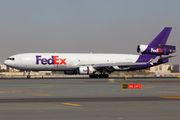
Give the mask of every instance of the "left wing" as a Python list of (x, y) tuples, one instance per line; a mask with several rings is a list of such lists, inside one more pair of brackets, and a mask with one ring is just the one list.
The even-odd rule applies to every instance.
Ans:
[(146, 65), (147, 63), (148, 62), (135, 63), (129, 62), (125, 62), (123, 63), (111, 63), (105, 64), (107, 63), (101, 64), (95, 64), (94, 67), (95, 68), (110, 67), (113, 66), (125, 67), (130, 66), (131, 67), (141, 65)]
[[(124, 62), (110, 63), (104, 63), (90, 64), (84, 64), (81, 66), (92, 66), (95, 70), (96, 68), (96, 70), (105, 68), (109, 70), (110, 71), (115, 70), (113, 69), (118, 70), (128, 70), (130, 68), (141, 65), (145, 65), (149, 64), (154, 65), (152, 64), (157, 63), (160, 57), (161, 56), (156, 56), (156, 58), (152, 59), (147, 62), (139, 62), (135, 63), (131, 62)], [(78, 66), (80, 66), (79, 64)]]
[(144, 65), (149, 64), (153, 65), (153, 63), (157, 63), (160, 57), (160, 56), (155, 57), (157, 58), (152, 59), (148, 62), (142, 62), (134, 63), (130, 62), (118, 63), (111, 63), (105, 64), (107, 63), (103, 64), (95, 64), (94, 67), (95, 68), (110, 67), (111, 67), (114, 66), (112, 67), (118, 66), (115, 68), (120, 67), (120, 68), (123, 67), (121, 68), (126, 67), (132, 67), (140, 65)]
[(163, 57), (158, 60), (162, 60), (169, 59), (169, 58), (177, 56), (178, 55), (170, 55), (172, 56)]

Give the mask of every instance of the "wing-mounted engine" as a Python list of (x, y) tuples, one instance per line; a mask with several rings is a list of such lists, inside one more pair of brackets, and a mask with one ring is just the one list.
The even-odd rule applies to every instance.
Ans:
[(76, 70), (68, 71), (64, 71), (64, 74), (68, 75), (81, 74), (83, 75), (88, 74), (93, 74), (96, 70), (92, 67), (94, 66), (78, 66), (80, 67)]
[(79, 66), (79, 74), (93, 74), (96, 70), (92, 67), (94, 66)]
[(176, 52), (176, 47), (174, 46), (169, 45), (159, 44), (158, 47), (154, 47), (146, 45), (138, 45), (137, 48), (137, 52), (139, 53), (146, 54), (161, 55), (168, 55), (172, 53)]

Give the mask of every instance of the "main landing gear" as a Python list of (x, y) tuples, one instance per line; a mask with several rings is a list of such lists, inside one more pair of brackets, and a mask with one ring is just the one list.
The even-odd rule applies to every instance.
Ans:
[(95, 74), (95, 71), (94, 73), (89, 75), (89, 78), (109, 78), (109, 74), (105, 74), (107, 73), (107, 70), (104, 68), (99, 70), (100, 74)]
[(100, 75), (96, 74), (91, 74), (90, 73), (89, 78), (109, 78), (109, 75), (107, 74), (98, 74)]

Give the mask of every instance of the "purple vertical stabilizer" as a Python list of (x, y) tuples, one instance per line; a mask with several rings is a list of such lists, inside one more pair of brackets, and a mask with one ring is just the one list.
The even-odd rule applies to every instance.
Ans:
[(149, 46), (158, 47), (158, 44), (166, 44), (166, 42), (168, 38), (171, 31), (172, 27), (165, 27), (156, 37), (149, 45)]

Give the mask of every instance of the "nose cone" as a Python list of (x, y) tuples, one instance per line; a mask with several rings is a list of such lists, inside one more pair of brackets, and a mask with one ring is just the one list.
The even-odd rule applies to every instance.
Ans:
[(11, 66), (12, 65), (11, 61), (7, 60), (5, 60), (4, 63), (6, 66)]
[(6, 61), (5, 59), (4, 64), (7, 65), (7, 60)]

